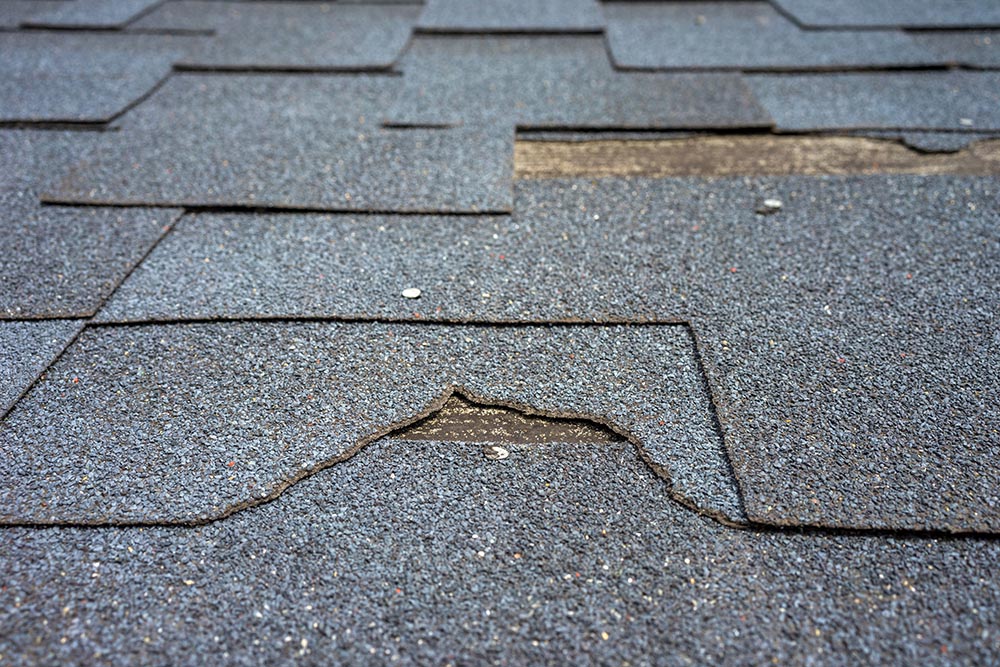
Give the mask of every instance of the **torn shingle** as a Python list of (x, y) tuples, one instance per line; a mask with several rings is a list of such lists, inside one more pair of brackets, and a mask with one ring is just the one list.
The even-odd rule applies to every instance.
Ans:
[(0, 438), (15, 445), (0, 465), (16, 466), (18, 473), (0, 475), (3, 523), (186, 523), (218, 517), (274, 496), (303, 476), (350, 456), (358, 447), (438, 408), (452, 386), (480, 402), (498, 403), (554, 416), (587, 416), (632, 437), (649, 461), (665, 472), (682, 500), (705, 513), (740, 521), (743, 512), (715, 426), (689, 332), (685, 327), (432, 327), (417, 325), (310, 323), (246, 323), (89, 329), (0, 426)]
[(512, 124), (522, 128), (657, 129), (770, 126), (770, 120), (738, 75), (726, 73), (678, 74), (616, 72), (612, 69), (601, 37), (416, 37), (400, 65), (404, 72), (402, 93), (385, 117), (391, 124), (420, 126), (486, 122)]
[[(720, 403), (727, 444), (741, 462), (738, 470), (753, 518), (767, 522), (912, 529), (997, 530), (1000, 478), (983, 463), (997, 456), (1000, 392), (989, 351), (997, 344), (989, 314), (997, 304), (1000, 258), (994, 181), (967, 177), (867, 176), (518, 182), (512, 216), (464, 219), (327, 216), (201, 216), (184, 221), (128, 280), (98, 317), (111, 320), (282, 317), (408, 318), (487, 321), (693, 321), (706, 358), (709, 380)], [(763, 218), (755, 212), (758, 200), (771, 197), (784, 201), (781, 213)], [(416, 284), (424, 293), (416, 302), (400, 298), (400, 290)]]
[(747, 77), (748, 84), (763, 105), (774, 118), (778, 130), (794, 131), (866, 129), (943, 130), (971, 131), (1000, 130), (1000, 73), (987, 72), (952, 71), (948, 72), (819, 74), (813, 75), (752, 75)]
[(774, 0), (776, 6), (805, 26), (813, 28), (890, 28), (894, 27), (917, 28), (959, 28), (1000, 27), (1000, 6), (992, 0), (951, 0), (944, 2), (937, 0)]
[(417, 26), (420, 31), (444, 33), (504, 33), (549, 32), (567, 33), (574, 32), (601, 32), (605, 28), (600, 6), (595, 0), (551, 0), (544, 2), (527, 0), (428, 0), (421, 15)]
[(604, 10), (608, 17), (608, 46), (616, 66), (637, 69), (704, 69), (721, 68), (747, 70), (861, 69), (928, 65), (942, 62), (941, 56), (925, 48), (900, 31), (823, 32), (802, 30), (765, 2), (630, 2), (609, 4)]
[(179, 60), (178, 65), (186, 69), (287, 70), (377, 70), (390, 68), (406, 45), (420, 9), (417, 5), (363, 5), (322, 4), (313, 2), (255, 2), (229, 3), (209, 1), (183, 0), (166, 3), (133, 25), (131, 29), (180, 30), (215, 30), (215, 36), (200, 42)]
[(65, 320), (51, 320), (43, 322), (0, 321), (0, 415), (5, 414), (19, 397), (83, 327), (83, 321)]
[[(291, 660), (361, 664), (393, 660), (415, 664), (479, 664), (485, 654), (504, 664), (645, 664), (653, 646), (658, 656), (694, 656), (707, 663), (796, 663), (805, 655), (848, 657), (864, 664), (893, 662), (991, 664), (997, 652), (994, 629), (1000, 597), (996, 574), (1000, 543), (996, 540), (948, 540), (891, 536), (803, 534), (731, 529), (706, 520), (672, 502), (666, 484), (645, 466), (630, 445), (537, 445), (514, 451), (505, 461), (486, 461), (476, 445), (386, 440), (374, 443), (349, 461), (300, 482), (275, 501), (203, 527), (63, 528), (4, 528), (0, 564), (13, 603), (0, 607), (1, 647), (14, 664), (92, 663), (94, 653), (113, 666), (148, 662), (152, 654), (165, 664), (212, 663), (282, 664)], [(245, 459), (224, 473), (242, 479)], [(140, 489), (149, 479), (135, 478), (131, 484)]]
[(116, 34), (79, 34), (32, 32), (0, 33), (0, 50), (5, 56), (0, 62), (0, 122), (12, 123), (45, 122), (107, 122), (139, 100), (168, 75), (173, 61), (186, 38), (171, 36), (140, 36)]
[(45, 13), (35, 14), (23, 24), (32, 27), (86, 29), (114, 29), (123, 27), (157, 5), (162, 4), (163, 0), (82, 0), (84, 1), (63, 2), (60, 6)]

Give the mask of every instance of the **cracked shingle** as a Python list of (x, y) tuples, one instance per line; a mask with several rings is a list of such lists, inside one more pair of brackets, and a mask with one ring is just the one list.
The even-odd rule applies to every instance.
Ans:
[(448, 387), (457, 387), (478, 401), (514, 405), (552, 416), (587, 416), (627, 432), (671, 479), (674, 490), (704, 512), (740, 520), (743, 512), (714, 424), (689, 333), (685, 327), (510, 328), (328, 323), (243, 323), (89, 329), (0, 426), (0, 437), (14, 447), (2, 463), (11, 474), (0, 474), (2, 523), (53, 523), (188, 522), (220, 516), (275, 495), (304, 474), (350, 456), (357, 447), (438, 407)]

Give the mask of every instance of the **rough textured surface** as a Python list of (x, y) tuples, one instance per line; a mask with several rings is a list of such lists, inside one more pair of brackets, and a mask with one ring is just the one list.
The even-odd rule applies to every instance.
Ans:
[(829, 129), (1000, 130), (1000, 73), (953, 71), (945, 72), (767, 76), (757, 74), (746, 79), (763, 105), (774, 118), (778, 129), (801, 131)]
[(588, 416), (630, 435), (668, 476), (678, 494), (707, 513), (742, 519), (740, 503), (713, 419), (688, 328), (682, 326), (513, 328), (317, 323), (249, 323), (89, 329), (0, 425), (0, 439), (12, 444), (0, 475), (0, 523), (188, 522), (219, 516), (273, 496), (300, 477), (350, 455), (360, 445), (409, 422), (441, 404), (452, 386), (479, 400), (507, 404), (557, 416)]
[(376, 115), (400, 90), (399, 77), (346, 75), (288, 77), (265, 75), (183, 75), (174, 77), (143, 106), (121, 119), (121, 131), (104, 136), (87, 159), (65, 166), (44, 197), (52, 202), (102, 204), (267, 207), (296, 209), (461, 212), (510, 210), (513, 134), (509, 128), (477, 127), (416, 131), (380, 130)]
[(0, 28), (7, 29), (16, 29), (20, 24), (36, 15), (48, 12), (54, 9), (61, 8), (70, 3), (66, 0), (0, 0)]
[(418, 22), (418, 29), (427, 32), (472, 32), (495, 33), (538, 32), (601, 32), (604, 28), (604, 21), (600, 7), (595, 0), (552, 0), (543, 3), (532, 0), (428, 0)]
[(975, 150), (974, 144), (979, 142), (992, 140), (1000, 137), (999, 133), (904, 131), (869, 130), (853, 133), (869, 137), (898, 140), (913, 149), (927, 153), (952, 153), (971, 148)]
[(721, 68), (749, 70), (845, 69), (928, 65), (943, 61), (943, 57), (934, 50), (923, 48), (904, 33), (897, 31), (822, 32), (802, 30), (765, 2), (635, 2), (613, 3), (605, 7), (608, 23), (607, 38), (612, 59), (618, 67), (645, 69), (700, 69)]
[(971, 32), (967, 31), (933, 31), (913, 34), (913, 39), (919, 44), (935, 53), (948, 63), (973, 67), (994, 68), (1000, 67), (1000, 31)]
[[(311, 315), (462, 320), (693, 320), (751, 514), (760, 521), (870, 527), (996, 530), (1000, 525), (997, 472), (988, 463), (1000, 453), (995, 325), (1000, 259), (995, 181), (989, 178), (899, 177), (619, 180), (519, 182), (513, 216), (452, 221), (430, 218), (271, 217), (203, 216), (184, 221), (122, 288), (100, 317), (111, 319)], [(785, 203), (779, 215), (761, 216), (754, 212), (761, 199), (774, 196)], [(402, 299), (400, 291), (414, 285), (424, 291), (419, 301)]]
[(938, 0), (773, 0), (776, 5), (804, 25), (814, 27), (842, 28), (849, 27), (871, 28), (884, 27), (932, 28), (951, 27), (955, 28), (1000, 27), (1000, 5), (990, 0), (951, 0), (945, 3)]
[(444, 125), (475, 122), (510, 123), (522, 127), (656, 129), (770, 126), (770, 121), (738, 75), (725, 73), (688, 74), (626, 73), (612, 70), (601, 37), (423, 37), (416, 37), (401, 63), (404, 86), (398, 101), (387, 114), (388, 122), (405, 125)]
[(39, 206), (33, 194), (0, 191), (0, 276), (0, 318), (72, 317), (92, 315), (125, 276), (167, 230), (181, 212), (176, 210), (73, 208)]
[[(83, 322), (70, 320), (62, 321), (51, 320), (43, 322), (22, 322), (0, 321), (0, 415), (5, 415), (17, 399), (31, 384), (54, 358), (83, 327)], [(5, 566), (0, 565), (0, 571)]]
[(61, 6), (44, 13), (34, 15), (24, 24), (37, 27), (78, 28), (89, 29), (94, 28), (101, 29), (120, 28), (163, 2), (163, 0), (84, 0), (84, 1), (64, 2)]
[(300, 483), (274, 502), (201, 528), (0, 529), (0, 568), (5, 584), (0, 612), (0, 652), (14, 664), (332, 664), (691, 664), (991, 664), (999, 651), (1000, 593), (995, 572), (1000, 542), (751, 532), (722, 527), (672, 503), (665, 483), (645, 467), (629, 444), (525, 446), (503, 461), (486, 461), (477, 445), (382, 441), (348, 461)]
[(57, 39), (44, 32), (19, 33), (0, 33), (0, 50), (5, 56), (0, 60), (0, 122), (107, 122), (145, 95), (170, 72), (172, 62), (182, 44), (193, 38), (107, 34), (59, 34)]
[(98, 154), (71, 167), (64, 178), (42, 196), (49, 203), (179, 206), (210, 206), (351, 211), (473, 212), (510, 210), (513, 138), (509, 131), (459, 129), (401, 132), (374, 130), (370, 133), (348, 131), (304, 120), (275, 127), (244, 127), (220, 122), (178, 127), (171, 133), (136, 130), (107, 137)]
[(201, 41), (178, 61), (180, 66), (193, 69), (308, 70), (358, 70), (390, 68), (406, 44), (420, 10), (419, 6), (382, 4), (378, 5), (346, 5), (310, 2), (260, 2), (228, 3), (181, 0), (164, 4), (131, 27), (144, 30), (215, 30), (214, 38)]

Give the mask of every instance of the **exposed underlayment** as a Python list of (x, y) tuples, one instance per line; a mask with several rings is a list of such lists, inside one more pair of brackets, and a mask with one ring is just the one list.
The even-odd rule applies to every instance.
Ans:
[(593, 178), (619, 176), (665, 177), (688, 176), (793, 175), (912, 174), (1000, 175), (1000, 139), (975, 142), (958, 152), (932, 154), (916, 151), (897, 141), (854, 137), (814, 135), (810, 136), (754, 134), (734, 135), (696, 136), (675, 139), (567, 141), (516, 141), (514, 154), (516, 178)]
[(538, 415), (531, 415), (512, 408), (476, 403), (456, 392), (438, 410), (426, 418), (391, 435), (394, 439), (410, 441), (469, 442), (497, 443), (502, 445), (551, 443), (604, 444), (624, 440), (621, 436), (599, 424), (581, 419), (562, 419)]

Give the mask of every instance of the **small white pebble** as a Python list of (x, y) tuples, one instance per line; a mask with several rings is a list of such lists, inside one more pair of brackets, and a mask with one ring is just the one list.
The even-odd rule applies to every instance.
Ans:
[(415, 299), (420, 298), (422, 293), (420, 289), (416, 288), (407, 288), (402, 291), (402, 297), (409, 299)]
[(484, 448), (483, 452), (486, 458), (492, 460), (502, 460), (509, 457), (509, 451), (503, 447), (497, 446), (489, 446)]

